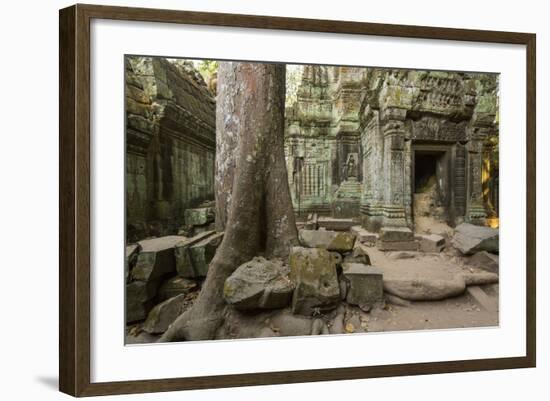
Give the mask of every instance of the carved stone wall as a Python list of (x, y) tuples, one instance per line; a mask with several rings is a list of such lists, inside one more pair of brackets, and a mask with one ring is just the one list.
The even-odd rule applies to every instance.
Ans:
[(144, 57), (127, 57), (125, 61), (126, 75), (126, 177), (127, 235), (129, 240), (147, 236), (172, 233), (183, 224), (183, 210), (214, 198), (215, 110), (215, 101), (199, 74), (188, 64), (183, 61)]
[(295, 209), (301, 213), (317, 212), (344, 217), (360, 217), (365, 228), (376, 231), (382, 226), (413, 227), (413, 196), (415, 151), (436, 152), (441, 160), (438, 164), (438, 178), (444, 191), (442, 198), (448, 213), (448, 222), (452, 225), (463, 220), (482, 225), (487, 215), (498, 215), (498, 76), (491, 74), (473, 74), (449, 72), (318, 66), (305, 66), (296, 103), (287, 109), (285, 143), (290, 185)]

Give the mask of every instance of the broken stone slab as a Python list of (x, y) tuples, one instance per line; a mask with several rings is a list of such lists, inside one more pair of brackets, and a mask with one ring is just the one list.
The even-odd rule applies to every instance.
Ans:
[(344, 263), (342, 266), (343, 274), (350, 284), (347, 293), (346, 300), (349, 304), (356, 305), (365, 310), (369, 310), (374, 306), (383, 302), (383, 276), (381, 271), (375, 267), (358, 263)]
[(499, 249), (499, 230), (487, 227), (479, 226), (467, 223), (463, 223), (456, 227), (452, 241), (452, 245), (465, 255), (470, 255), (481, 251), (485, 251), (494, 253), (498, 253)]
[(168, 328), (170, 324), (174, 322), (179, 315), (184, 312), (186, 308), (191, 304), (186, 298), (186, 294), (180, 294), (154, 306), (148, 314), (147, 319), (143, 325), (142, 329), (151, 334), (155, 334), (164, 333)]
[(367, 265), (371, 265), (370, 258), (367, 251), (366, 246), (356, 241), (353, 251), (349, 254), (344, 257), (344, 262), (351, 263), (359, 263)]
[(407, 227), (381, 227), (379, 235), (379, 240), (382, 242), (407, 242), (414, 241), (414, 235), (411, 229)]
[(489, 297), (485, 291), (480, 287), (478, 286), (468, 286), (466, 291), (475, 302), (483, 309), (490, 312), (494, 312), (498, 311), (498, 298), (493, 298)]
[(421, 234), (419, 239), (420, 251), (428, 253), (439, 253), (444, 249), (445, 245), (445, 239), (443, 236), (435, 234)]
[(125, 253), (125, 279), (127, 283), (130, 277), (130, 273), (132, 269), (135, 265), (137, 261), (138, 255), (141, 249), (141, 245), (137, 244), (131, 244), (126, 246)]
[(204, 277), (207, 273), (209, 265), (215, 254), (218, 247), (221, 243), (224, 233), (220, 232), (206, 238), (190, 246), (189, 251), (193, 275), (192, 277)]
[(156, 301), (161, 302), (182, 294), (186, 295), (198, 289), (198, 285), (195, 281), (178, 276), (174, 276), (163, 282), (158, 290)]
[(390, 279), (384, 278), (384, 290), (388, 293), (410, 301), (432, 301), (444, 299), (462, 294), (466, 288), (466, 283), (460, 276), (444, 279), (420, 279), (414, 278), (406, 279), (392, 278)]
[(486, 251), (476, 252), (469, 260), (469, 263), (479, 268), (489, 272), (498, 274), (499, 270), (499, 256)]
[(215, 212), (213, 207), (202, 207), (204, 208), (185, 209), (184, 214), (185, 224), (193, 226), (202, 226), (214, 221), (215, 217)]
[(294, 287), (294, 285), (289, 278), (290, 268), (279, 260), (268, 260), (262, 257), (256, 257), (238, 267), (227, 279), (224, 284), (223, 295), (226, 302), (239, 310), (270, 309), (284, 308), (290, 304)]
[(290, 254), (290, 278), (295, 285), (292, 301), (292, 313), (310, 316), (335, 308), (339, 302), (340, 296), (340, 289), (337, 274), (336, 266), (333, 258), (326, 249), (316, 248), (292, 247)]
[(313, 248), (322, 248), (330, 251), (343, 252), (348, 252), (353, 249), (355, 241), (355, 236), (349, 232), (345, 232), (322, 230), (299, 230), (299, 239), (301, 244), (306, 247)]
[[(198, 276), (193, 265), (193, 259), (198, 260), (198, 256), (200, 256), (200, 252), (195, 251), (190, 253), (190, 248), (194, 245), (202, 242), (215, 235), (217, 235), (214, 230), (203, 232), (179, 242), (176, 244), (174, 252), (175, 256), (176, 270), (179, 276), (186, 278), (192, 278)], [(193, 254), (195, 258), (191, 258)]]
[(151, 306), (150, 299), (154, 296), (148, 288), (147, 283), (140, 281), (135, 281), (126, 285), (126, 298), (125, 302), (126, 308), (126, 323), (130, 323), (142, 320), (146, 318)]
[(464, 273), (461, 275), (467, 286), (468, 285), (484, 285), (495, 284), (499, 282), (499, 277), (497, 274), (488, 272), (480, 272), (478, 273)]
[(131, 275), (133, 280), (149, 282), (153, 283), (176, 271), (174, 253), (174, 245), (187, 238), (180, 236), (166, 236), (163, 237), (145, 240), (139, 242), (141, 249)]
[(319, 217), (316, 222), (318, 228), (322, 228), (329, 231), (348, 231), (357, 223), (353, 219), (349, 218), (341, 218), (323, 217)]
[(352, 227), (351, 227), (350, 231), (356, 236), (358, 242), (364, 243), (368, 246), (375, 246), (376, 243), (378, 239), (378, 234), (370, 232), (363, 228), (362, 226), (357, 225)]

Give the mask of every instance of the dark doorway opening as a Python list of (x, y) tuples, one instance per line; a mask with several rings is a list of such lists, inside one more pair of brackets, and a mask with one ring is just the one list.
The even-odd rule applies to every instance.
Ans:
[(415, 193), (423, 193), (428, 191), (432, 188), (437, 185), (436, 167), (438, 159), (437, 154), (433, 153), (425, 153), (417, 152), (415, 156), (415, 165), (414, 172), (415, 170), (414, 185)]

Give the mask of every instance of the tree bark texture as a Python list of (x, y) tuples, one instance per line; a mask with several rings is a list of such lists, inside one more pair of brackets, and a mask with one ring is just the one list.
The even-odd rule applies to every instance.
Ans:
[(298, 243), (296, 226), (289, 188), (284, 156), (285, 64), (272, 64), (228, 62), (220, 64), (218, 75), (217, 117), (216, 194), (217, 228), (225, 230), (225, 235), (211, 263), (201, 291), (193, 306), (173, 323), (159, 341), (198, 340), (213, 339), (223, 322), (226, 305), (223, 298), (223, 288), (225, 280), (238, 266), (258, 255), (263, 255), (268, 258), (287, 258), (291, 246)]

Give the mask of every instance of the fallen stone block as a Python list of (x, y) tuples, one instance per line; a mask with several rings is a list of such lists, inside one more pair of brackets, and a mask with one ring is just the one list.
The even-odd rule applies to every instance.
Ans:
[(344, 262), (351, 263), (358, 263), (366, 265), (371, 265), (370, 258), (367, 251), (366, 246), (356, 241), (353, 251), (349, 254), (344, 257)]
[(410, 301), (432, 301), (444, 299), (462, 294), (466, 288), (466, 282), (460, 277), (454, 277), (456, 278), (442, 279), (388, 279), (384, 278), (384, 290), (388, 293)]
[(215, 213), (214, 208), (210, 207), (202, 207), (204, 208), (185, 209), (184, 214), (185, 224), (193, 226), (202, 226), (214, 221), (215, 217)]
[(469, 263), (477, 267), (486, 271), (498, 274), (499, 270), (499, 256), (486, 251), (476, 252), (469, 260)]
[(311, 248), (322, 248), (330, 251), (343, 252), (348, 252), (353, 249), (355, 241), (355, 237), (353, 234), (346, 232), (342, 232), (323, 230), (299, 230), (299, 240), (302, 245)]
[(347, 293), (346, 300), (349, 304), (356, 305), (365, 310), (369, 310), (374, 306), (383, 302), (383, 276), (381, 271), (373, 266), (357, 263), (344, 263), (342, 266), (343, 274), (350, 283)]
[[(176, 271), (181, 277), (190, 278), (196, 277), (195, 267), (193, 265), (192, 253), (190, 252), (190, 248), (194, 245), (208, 239), (216, 234), (215, 231), (208, 231), (197, 234), (193, 237), (178, 242), (175, 246), (174, 255), (175, 255)], [(196, 260), (198, 255), (195, 255)]]
[(407, 227), (381, 227), (379, 235), (379, 240), (382, 242), (407, 242), (414, 241), (414, 235), (411, 229)]
[(335, 263), (333, 257), (326, 249), (314, 248), (292, 247), (290, 255), (290, 278), (295, 285), (292, 301), (292, 309), (293, 313), (309, 316), (335, 308), (339, 302), (340, 296), (340, 290)]
[(140, 241), (141, 250), (137, 258), (136, 264), (132, 271), (131, 275), (133, 280), (149, 282), (152, 284), (160, 280), (169, 274), (175, 273), (174, 245), (187, 238), (179, 236), (166, 236), (162, 237)]
[(215, 254), (218, 247), (221, 243), (224, 233), (217, 233), (202, 240), (194, 244), (189, 247), (189, 252), (191, 260), (192, 272), (192, 277), (204, 277), (207, 273), (209, 265)]
[(132, 269), (136, 264), (139, 252), (141, 250), (141, 246), (138, 244), (131, 244), (126, 246), (125, 253), (125, 279), (127, 283), (130, 278), (130, 273)]
[(368, 246), (375, 246), (376, 242), (377, 242), (379, 237), (377, 233), (373, 233), (368, 231), (362, 227), (358, 225), (351, 227), (350, 231), (356, 236), (358, 242), (364, 243)]
[(290, 268), (279, 260), (271, 261), (261, 257), (255, 257), (250, 261), (245, 263), (237, 268), (229, 277), (225, 282), (223, 292), (224, 299), (227, 303), (240, 310), (269, 309), (283, 308), (289, 305), (291, 301), (294, 285), (289, 278)]
[(185, 311), (185, 310), (190, 304), (189, 300), (187, 300), (185, 294), (182, 294), (175, 297), (168, 299), (152, 308), (148, 315), (146, 320), (142, 328), (145, 331), (152, 334), (164, 333), (168, 328), (170, 324), (174, 322), (179, 315)]
[(481, 251), (485, 251), (494, 253), (498, 253), (499, 247), (499, 231), (500, 230), (466, 223), (463, 223), (456, 227), (452, 241), (452, 245), (465, 255), (470, 255)]
[(126, 323), (130, 323), (142, 320), (146, 318), (151, 306), (150, 299), (155, 295), (148, 291), (146, 282), (135, 281), (126, 285), (126, 317)]
[(432, 234), (426, 235), (422, 234), (424, 235), (420, 235), (420, 242), (419, 240), (420, 247), (420, 251), (428, 253), (438, 253), (442, 251), (445, 246), (445, 237), (436, 234)]
[(198, 285), (195, 281), (177, 276), (175, 276), (163, 282), (158, 290), (156, 299), (158, 302), (162, 302), (166, 300), (182, 294), (186, 295), (198, 289)]
[(349, 218), (340, 218), (322, 217), (318, 217), (317, 224), (318, 228), (323, 228), (329, 231), (349, 231), (351, 227), (357, 223), (353, 219)]

